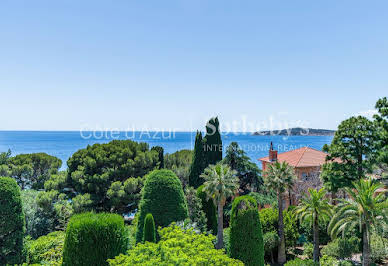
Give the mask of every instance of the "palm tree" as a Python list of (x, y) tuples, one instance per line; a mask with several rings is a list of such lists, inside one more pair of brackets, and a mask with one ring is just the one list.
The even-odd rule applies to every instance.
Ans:
[(294, 171), (294, 169), (285, 162), (282, 163), (277, 162), (268, 165), (268, 169), (264, 172), (263, 176), (265, 185), (277, 193), (278, 201), (278, 215), (279, 219), (278, 224), (279, 228), (278, 229), (279, 242), (278, 251), (278, 263), (283, 265), (286, 261), (286, 257), (285, 238), (284, 233), (283, 210), (283, 194), (289, 189), (291, 189), (296, 178)]
[(326, 192), (322, 187), (319, 191), (311, 188), (308, 188), (309, 195), (302, 198), (300, 203), (296, 210), (296, 212), (299, 217), (301, 221), (306, 220), (311, 221), (313, 229), (313, 239), (314, 245), (313, 258), (315, 262), (319, 262), (319, 218), (330, 219), (331, 217), (331, 206), (328, 201), (325, 197)]
[(335, 210), (335, 214), (329, 224), (328, 229), (329, 234), (334, 238), (340, 233), (343, 233), (358, 226), (362, 234), (363, 248), (362, 246), (363, 259), (362, 266), (370, 266), (370, 236), (372, 228), (378, 229), (384, 222), (388, 223), (388, 199), (385, 199), (383, 194), (376, 193), (378, 189), (383, 187), (383, 185), (370, 179), (366, 180), (361, 180), (353, 183), (353, 188), (347, 188), (345, 189), (350, 198), (349, 200), (342, 200)]
[(217, 207), (218, 217), (218, 222), (217, 239), (216, 248), (219, 249), (223, 248), (223, 208), (227, 199), (228, 198), (235, 195), (239, 187), (238, 180), (236, 176), (236, 171), (232, 170), (229, 166), (219, 163), (215, 165), (209, 165), (204, 171), (204, 173), (200, 176), (205, 180), (203, 190), (207, 195), (209, 199), (211, 198), (214, 202)]

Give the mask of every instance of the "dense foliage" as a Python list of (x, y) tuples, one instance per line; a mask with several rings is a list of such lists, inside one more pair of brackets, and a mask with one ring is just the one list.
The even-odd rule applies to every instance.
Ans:
[(352, 182), (366, 177), (366, 174), (371, 172), (372, 167), (374, 160), (375, 147), (374, 142), (376, 138), (376, 131), (373, 122), (362, 116), (352, 117), (346, 120), (342, 121), (338, 128), (330, 145), (325, 145), (323, 150), (329, 153), (327, 160), (330, 165), (324, 168), (321, 176), (327, 188), (331, 191), (335, 192), (340, 188), (351, 186)]
[(44, 153), (20, 154), (13, 157), (12, 158), (9, 150), (7, 153), (2, 153), (2, 158), (0, 161), (0, 170), (1, 174), (14, 178), (22, 189), (26, 189), (30, 188), (35, 189), (43, 189), (45, 181), (46, 181), (53, 175), (57, 174), (59, 169), (62, 165), (62, 161), (58, 158)]
[(183, 191), (181, 182), (171, 170), (167, 170), (155, 170), (148, 174), (145, 178), (146, 179), (142, 193), (142, 197), (139, 206), (139, 216), (136, 237), (137, 243), (142, 241), (145, 216), (149, 213), (153, 215), (156, 227), (160, 226), (164, 227), (175, 221), (182, 221), (186, 219), (188, 215), (188, 212), (186, 202)]
[(217, 233), (217, 210), (213, 200), (208, 198), (207, 194), (203, 190), (204, 186), (202, 184), (197, 190), (197, 195), (200, 199), (202, 204), (202, 209), (206, 216), (207, 230), (215, 234)]
[(163, 228), (159, 230), (160, 241), (157, 243), (146, 242), (145, 244), (140, 243), (133, 249), (128, 251), (128, 255), (121, 255), (113, 259), (109, 260), (109, 265), (113, 266), (138, 265), (147, 265), (151, 266), (158, 265), (215, 265), (219, 266), (228, 265), (244, 265), (240, 261), (229, 258), (223, 251), (214, 249), (213, 241), (215, 237), (211, 235), (198, 234), (191, 230), (183, 230), (175, 225)]
[(148, 241), (149, 242), (156, 242), (156, 236), (155, 223), (152, 214), (148, 213), (150, 214), (147, 214), (144, 221), (143, 238), (143, 243)]
[(84, 213), (82, 214), (74, 215), (70, 220), (67, 227), (63, 253), (63, 265), (107, 265), (106, 260), (114, 257), (126, 251), (128, 247), (128, 233), (122, 217), (116, 214), (98, 213), (100, 214), (88, 213)]
[(252, 198), (248, 196), (241, 196), (234, 199), (232, 207), (230, 231), (230, 251), (231, 257), (241, 260), (246, 265), (256, 265), (260, 266), (264, 265), (264, 254), (263, 237), (259, 214), (257, 207), (256, 201)]
[(189, 185), (195, 188), (198, 188), (202, 183), (203, 185), (203, 180), (200, 176), (205, 168), (206, 168), (206, 162), (204, 146), (202, 137), (202, 133), (199, 131), (197, 131), (195, 139), (194, 150), (189, 175)]
[[(186, 187), (185, 191), (185, 195), (188, 208), (188, 214), (191, 222), (195, 223), (196, 227), (202, 232), (206, 232), (207, 230), (207, 219), (204, 211), (203, 210), (202, 200), (197, 196), (197, 192), (194, 188), (190, 187)], [(215, 209), (215, 207), (214, 209), (214, 218), (216, 222)], [(214, 206), (215, 205), (211, 202)]]
[(156, 151), (158, 153), (159, 169), (163, 169), (165, 167), (164, 160), (164, 151), (163, 147), (159, 146), (155, 146), (151, 148), (152, 151)]
[(21, 195), (19, 186), (14, 179), (7, 177), (0, 177), (0, 265), (13, 264), (17, 264), (22, 262), (23, 241), (25, 221), (22, 205)]
[(226, 164), (230, 167), (237, 172), (237, 176), (239, 179), (240, 191), (240, 195), (244, 195), (252, 191), (257, 191), (257, 189), (263, 182), (260, 171), (256, 163), (252, 162), (248, 156), (246, 155), (245, 151), (240, 148), (236, 142), (232, 142), (227, 148), (225, 157), (222, 162)]
[(62, 231), (57, 231), (47, 234), (49, 235), (42, 236), (35, 240), (27, 241), (27, 255), (26, 262), (29, 264), (38, 264), (43, 265), (47, 264), (52, 265), (61, 265), (63, 248), (65, 237), (65, 233)]
[(357, 253), (361, 250), (359, 249), (360, 243), (360, 239), (356, 237), (351, 237), (349, 238), (339, 238), (335, 239), (322, 248), (322, 252), (321, 250), (322, 255), (325, 255), (337, 258), (338, 259), (342, 259), (351, 258), (352, 254)]
[(165, 154), (164, 158), (164, 162), (165, 168), (173, 171), (178, 177), (181, 181), (183, 186), (185, 187), (188, 185), (189, 181), (190, 167), (192, 162), (193, 152), (194, 151), (188, 150), (180, 150), (170, 154)]
[(125, 208), (133, 199), (125, 197), (127, 194), (136, 193), (139, 189), (131, 178), (141, 177), (159, 166), (159, 153), (155, 150), (149, 150), (148, 144), (144, 143), (139, 143), (128, 140), (114, 140), (105, 144), (95, 144), (86, 148), (75, 152), (68, 161), (68, 170), (67, 187), (75, 192), (79, 194), (89, 194), (92, 202), (93, 209), (100, 211), (110, 211), (112, 208), (119, 209)]

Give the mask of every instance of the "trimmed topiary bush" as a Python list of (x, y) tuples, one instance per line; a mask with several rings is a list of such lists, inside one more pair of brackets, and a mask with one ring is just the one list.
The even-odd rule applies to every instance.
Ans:
[(260, 266), (264, 265), (264, 251), (262, 230), (256, 201), (251, 196), (242, 196), (234, 199), (232, 206), (231, 216), (230, 237), (230, 253), (232, 258), (239, 259), (246, 265), (256, 265)]
[(148, 213), (145, 218), (144, 222), (143, 237), (143, 242), (147, 242), (145, 241), (152, 242), (156, 242), (156, 236), (155, 225), (153, 217), (151, 213)]
[(202, 204), (202, 208), (206, 216), (207, 220), (207, 229), (215, 235), (217, 234), (217, 211), (216, 207), (214, 203), (211, 199), (207, 199), (207, 195), (206, 194), (203, 190), (203, 185), (197, 188), (197, 195), (201, 200)]
[(93, 213), (84, 213), (73, 216), (70, 220), (67, 227), (63, 255), (63, 265), (108, 265), (107, 260), (125, 252), (128, 246), (128, 232), (124, 225), (124, 221), (122, 217), (116, 214), (101, 213), (97, 214)]
[(25, 223), (20, 190), (19, 186), (14, 179), (6, 177), (0, 177), (0, 265), (15, 264), (21, 263), (23, 259), (22, 250), (23, 252), (23, 240), (25, 228)]
[(139, 217), (137, 226), (136, 239), (137, 242), (141, 242), (143, 238), (143, 233), (145, 216), (149, 213), (153, 214), (156, 228), (160, 226), (165, 227), (175, 221), (184, 221), (188, 216), (187, 206), (181, 183), (177, 176), (170, 170), (154, 170), (145, 177), (145, 181), (142, 193), (142, 198), (139, 205)]

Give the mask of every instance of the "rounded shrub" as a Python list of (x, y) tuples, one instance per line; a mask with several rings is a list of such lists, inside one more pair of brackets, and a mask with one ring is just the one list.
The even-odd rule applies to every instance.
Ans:
[(206, 216), (207, 220), (207, 229), (213, 233), (214, 235), (217, 234), (217, 211), (216, 207), (214, 203), (211, 199), (208, 199), (206, 194), (203, 190), (204, 185), (201, 185), (197, 190), (197, 195), (201, 200), (202, 204), (202, 208)]
[(0, 177), (0, 265), (15, 264), (21, 263), (23, 259), (22, 250), (23, 252), (23, 240), (25, 225), (20, 189), (18, 185), (14, 179), (6, 177)]
[(230, 232), (230, 253), (232, 258), (239, 259), (246, 265), (257, 265), (261, 266), (264, 265), (264, 250), (262, 230), (256, 201), (251, 196), (242, 196), (234, 199), (232, 206)]
[(124, 225), (124, 221), (122, 217), (116, 214), (101, 213), (97, 214), (93, 213), (84, 213), (73, 216), (70, 220), (67, 227), (63, 253), (63, 265), (108, 265), (107, 260), (125, 252), (128, 246), (128, 233)]
[(188, 210), (181, 182), (175, 174), (170, 170), (161, 169), (163, 170), (155, 170), (151, 172), (145, 177), (145, 181), (142, 193), (142, 197), (139, 206), (139, 215), (136, 236), (136, 241), (141, 242), (143, 238), (144, 221), (147, 214), (149, 213), (153, 216), (156, 228), (160, 226), (165, 227), (175, 221), (184, 221), (188, 216)]
[(143, 242), (147, 242), (145, 241), (152, 242), (156, 242), (156, 236), (155, 225), (153, 217), (151, 213), (148, 213), (145, 218), (144, 222), (143, 237)]

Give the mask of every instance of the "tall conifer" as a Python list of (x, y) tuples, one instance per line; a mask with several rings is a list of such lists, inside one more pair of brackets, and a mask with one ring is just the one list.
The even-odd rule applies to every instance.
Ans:
[(203, 148), (203, 144), (202, 133), (199, 131), (197, 131), (195, 140), (194, 151), (192, 162), (189, 175), (189, 185), (195, 188), (198, 188), (203, 182), (202, 178), (200, 176), (205, 168), (204, 164), (205, 160), (205, 156)]

